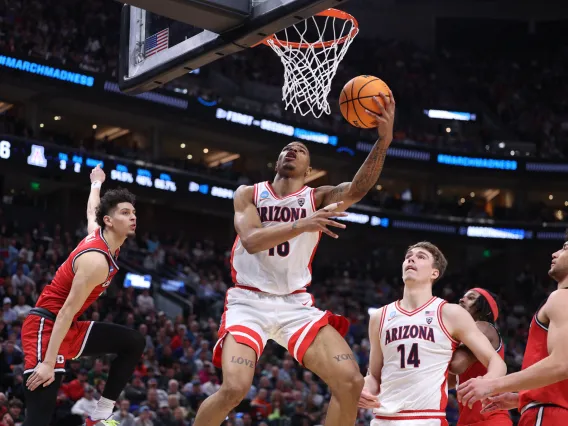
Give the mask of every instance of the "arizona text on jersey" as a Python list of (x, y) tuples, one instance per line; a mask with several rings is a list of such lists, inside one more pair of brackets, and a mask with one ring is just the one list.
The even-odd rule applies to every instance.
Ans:
[[(248, 253), (237, 236), (232, 250), (231, 263), (233, 282), (237, 285), (276, 295), (287, 295), (306, 287), (311, 283), (311, 264), (322, 233), (306, 232), (271, 249), (253, 254)], [(269, 182), (254, 184), (253, 200), (264, 228), (287, 222), (292, 222), (310, 215), (316, 211), (314, 195), (314, 189), (305, 186), (298, 191), (285, 197), (278, 197)]]

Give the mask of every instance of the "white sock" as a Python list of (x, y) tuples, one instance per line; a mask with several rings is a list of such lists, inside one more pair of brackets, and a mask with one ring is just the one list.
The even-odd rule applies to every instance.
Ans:
[(92, 420), (105, 420), (109, 418), (112, 414), (114, 408), (115, 402), (106, 398), (102, 397), (98, 400), (95, 411), (90, 416)]

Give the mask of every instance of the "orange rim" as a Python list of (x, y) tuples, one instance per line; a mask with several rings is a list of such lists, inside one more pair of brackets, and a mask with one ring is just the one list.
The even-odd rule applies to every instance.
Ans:
[(320, 16), (337, 18), (352, 22), (353, 27), (348, 34), (338, 39), (323, 42), (309, 43), (287, 42), (281, 40), (274, 34), (268, 37), (253, 47), (255, 47), (261, 43), (269, 46), (269, 40), (282, 47), (288, 47), (298, 49), (303, 49), (311, 47), (316, 48), (323, 48), (332, 46), (336, 44), (342, 44), (347, 40), (353, 37), (357, 34), (359, 28), (357, 20), (350, 14), (346, 12), (336, 9), (330, 8), (318, 13), (314, 16)]

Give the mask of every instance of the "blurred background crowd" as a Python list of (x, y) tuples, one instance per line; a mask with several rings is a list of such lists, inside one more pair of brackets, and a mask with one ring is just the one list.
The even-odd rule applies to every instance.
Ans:
[[(146, 351), (131, 381), (124, 391), (114, 418), (122, 425), (189, 426), (201, 402), (220, 387), (221, 373), (211, 365), (212, 349), (215, 343), (226, 290), (230, 285), (229, 246), (220, 246), (211, 241), (201, 241), (144, 233), (126, 242), (120, 257), (137, 264), (139, 271), (175, 277), (185, 283), (190, 309), (174, 318), (169, 318), (156, 308), (151, 291), (122, 288), (122, 275), (117, 276), (105, 295), (84, 314), (85, 319), (114, 322), (138, 329), (147, 339)], [(3, 342), (0, 357), (1, 382), (0, 405), (4, 425), (18, 424), (23, 418), (23, 400), (21, 325), (43, 287), (49, 283), (55, 271), (85, 232), (84, 226), (67, 229), (60, 224), (39, 223), (32, 229), (24, 230), (13, 227), (14, 219), (3, 214), (0, 218), (0, 294), (3, 305), (0, 320), (0, 338)], [(351, 324), (347, 337), (363, 374), (367, 371), (369, 353), (368, 326), (369, 308), (379, 307), (401, 297), (400, 263), (403, 255), (393, 248), (377, 247), (365, 257), (339, 262), (316, 258), (312, 290), (317, 306), (346, 316)], [(299, 366), (289, 353), (272, 342), (268, 344), (256, 368), (254, 383), (246, 399), (227, 420), (226, 426), (307, 426), (323, 424), (323, 418), (330, 395), (326, 386), (308, 371)], [(500, 295), (502, 312), (498, 324), (506, 345), (506, 360), (511, 372), (520, 369), (530, 318), (537, 306), (554, 287), (553, 281), (540, 279), (527, 265), (507, 287), (490, 287)], [(85, 359), (71, 362), (58, 398), (57, 424), (78, 424), (91, 413), (104, 386), (109, 364), (109, 358)], [(440, 296), (456, 303), (468, 288), (487, 285), (476, 274), (449, 274), (434, 290)], [(457, 402), (452, 396), (448, 408), (448, 419), (454, 423), (457, 418)], [(360, 425), (367, 424), (370, 413), (360, 410)]]
[[(394, 147), (514, 158), (545, 159), (563, 171), (568, 153), (568, 87), (564, 81), (568, 65), (568, 49), (563, 37), (550, 36), (545, 46), (518, 41), (506, 44), (496, 36), (490, 48), (478, 48), (455, 36), (456, 44), (440, 42), (430, 50), (409, 41), (364, 36), (362, 31), (341, 64), (329, 99), (334, 112), (317, 120), (284, 110), (281, 100), (282, 68), (274, 53), (263, 47), (230, 56), (165, 85), (160, 93), (211, 102), (240, 111), (368, 143), (375, 137), (346, 124), (335, 105), (342, 85), (357, 74), (373, 74), (386, 80), (398, 100)], [(231, 206), (228, 200), (203, 198), (182, 208), (182, 196), (171, 203), (139, 186), (132, 190), (145, 202), (139, 209), (141, 234), (125, 243), (120, 256), (121, 271), (106, 292), (84, 315), (84, 319), (113, 322), (135, 328), (146, 336), (147, 347), (134, 375), (121, 396), (114, 418), (122, 426), (190, 426), (202, 401), (218, 389), (223, 375), (210, 364), (227, 288), (231, 286), (230, 265)], [(266, 147), (285, 139), (271, 132), (254, 148), (260, 157), (245, 153), (239, 127), (207, 129), (220, 134), (205, 139), (199, 127), (154, 104), (135, 105), (136, 100), (117, 96), (107, 103), (106, 92), (88, 97), (42, 81), (44, 93), (33, 86), (8, 91), (0, 74), (0, 135), (53, 144), (63, 151), (96, 156), (105, 154), (120, 162), (147, 161), (191, 175), (198, 182), (210, 178), (224, 187), (272, 179), (276, 155)], [(407, 241), (431, 238), (451, 256), (449, 274), (435, 286), (435, 294), (455, 303), (471, 287), (486, 287), (500, 296), (501, 310), (498, 325), (506, 344), (506, 362), (511, 372), (520, 369), (531, 316), (554, 286), (543, 268), (555, 241), (527, 241), (485, 247), (440, 233), (421, 236), (419, 230), (436, 232), (430, 222), (421, 227), (410, 224), (412, 238), (380, 234), (382, 228), (344, 239), (338, 253), (316, 255), (311, 290), (317, 306), (346, 316), (351, 323), (347, 337), (363, 374), (367, 372), (369, 351), (367, 332), (369, 311), (401, 297), (400, 265)], [(86, 233), (83, 204), (71, 214), (70, 204), (83, 202), (70, 187), (83, 185), (83, 178), (32, 174), (29, 168), (12, 175), (0, 168), (0, 426), (19, 426), (25, 411), (22, 373), (21, 324), (44, 287), (49, 284), (59, 266)], [(547, 226), (551, 234), (563, 225), (568, 209), (568, 195), (557, 188), (564, 182), (554, 174), (513, 177), (506, 171), (464, 169), (440, 177), (429, 162), (420, 171), (410, 156), (403, 167), (391, 167), (360, 204), (376, 215), (447, 221), (455, 227), (480, 221), (523, 221), (514, 227)], [(112, 0), (0, 0), (0, 55), (12, 55), (117, 81), (120, 3)], [(284, 350), (271, 341), (257, 364), (254, 382), (245, 401), (231, 413), (223, 426), (322, 426), (330, 394), (323, 382), (302, 367)], [(109, 357), (71, 361), (58, 397), (58, 406), (53, 425), (79, 425), (94, 409), (108, 374)], [(340, 172), (349, 172), (359, 160), (337, 164), (336, 150), (323, 153), (312, 150), (329, 174), (308, 185), (338, 184)], [(433, 120), (424, 111), (432, 108), (475, 113), (479, 119), (470, 121)], [(149, 290), (127, 286), (126, 270), (152, 277)], [(164, 299), (159, 282), (182, 282), (173, 299)], [(459, 407), (452, 393), (447, 410), (449, 423), (455, 424)], [(372, 415), (361, 409), (357, 425), (367, 425)], [(131, 109), (135, 120), (118, 114)], [(211, 158), (216, 155), (234, 158), (225, 162)], [(32, 175), (36, 193), (27, 188)]]

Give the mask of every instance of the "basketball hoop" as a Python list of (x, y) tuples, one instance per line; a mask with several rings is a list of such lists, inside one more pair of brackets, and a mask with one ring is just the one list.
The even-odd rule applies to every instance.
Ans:
[[(359, 31), (357, 20), (351, 15), (343, 11), (331, 8), (319, 13), (314, 16), (283, 30), (280, 36), (274, 34), (261, 42), (271, 47), (279, 56), (284, 67), (284, 81), (282, 93), (286, 109), (290, 106), (297, 112), (304, 116), (311, 112), (317, 119), (324, 113), (329, 115), (331, 111), (327, 98), (331, 88), (331, 83), (337, 71), (338, 66), (345, 55), (351, 43)], [(313, 37), (317, 40), (311, 41), (306, 40)]]

